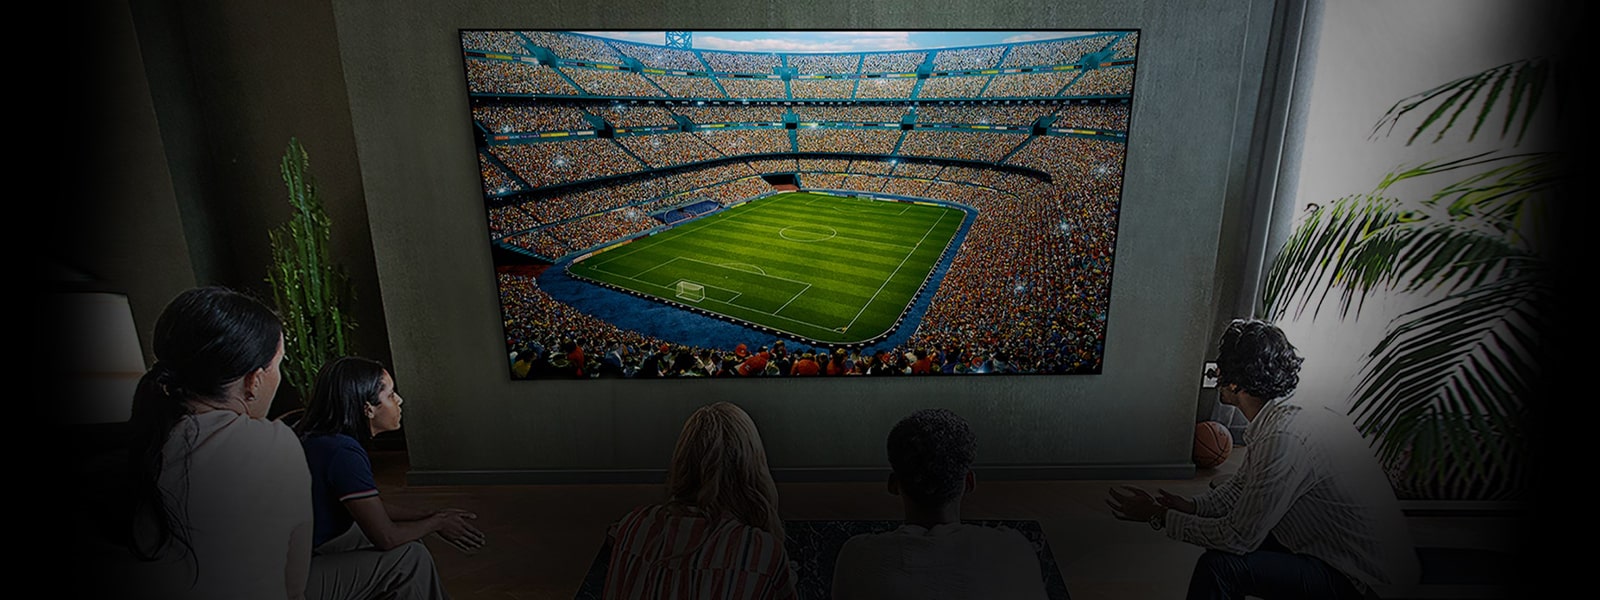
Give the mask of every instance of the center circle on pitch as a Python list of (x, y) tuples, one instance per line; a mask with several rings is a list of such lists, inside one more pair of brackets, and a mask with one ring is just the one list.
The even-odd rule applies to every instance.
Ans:
[(835, 237), (839, 234), (834, 228), (824, 225), (805, 224), (786, 227), (779, 231), (779, 236), (787, 240), (808, 243), (824, 241)]

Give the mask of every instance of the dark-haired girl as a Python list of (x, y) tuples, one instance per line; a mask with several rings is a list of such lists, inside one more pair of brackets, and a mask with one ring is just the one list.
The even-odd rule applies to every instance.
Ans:
[(363, 442), (378, 434), (399, 429), (403, 401), (389, 372), (378, 362), (358, 357), (343, 357), (329, 363), (319, 372), (309, 410), (300, 425), (301, 441), (312, 478), (310, 485), (315, 523), (313, 557), (308, 594), (311, 598), (445, 598), (431, 554), (419, 540), (432, 532), (466, 551), (481, 547), (485, 536), (467, 521), (476, 515), (454, 508), (429, 513), (388, 503), (380, 498)]
[(286, 425), (264, 420), (280, 381), (279, 366), (284, 354), (281, 322), (272, 311), (251, 298), (221, 287), (190, 289), (171, 301), (157, 320), (152, 341), (157, 362), (144, 374), (134, 395), (127, 481), (132, 498), (117, 516), (119, 541), (142, 561), (129, 571), (130, 582), (113, 576), (121, 597), (184, 598), (301, 598), (304, 594), (310, 559), (312, 518), (308, 491), (310, 483), (300, 444)]

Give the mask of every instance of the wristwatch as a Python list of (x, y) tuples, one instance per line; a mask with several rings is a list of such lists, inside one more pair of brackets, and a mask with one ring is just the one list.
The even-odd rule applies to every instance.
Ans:
[(1165, 522), (1165, 510), (1150, 517), (1149, 523), (1153, 530), (1159, 530), (1163, 529)]

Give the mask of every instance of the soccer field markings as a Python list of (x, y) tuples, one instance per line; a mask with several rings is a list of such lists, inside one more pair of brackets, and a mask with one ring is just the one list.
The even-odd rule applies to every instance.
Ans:
[[(719, 304), (769, 316), (802, 325), (825, 331), (833, 331), (842, 333), (844, 329), (825, 326), (777, 314), (774, 312), (768, 312), (738, 304), (734, 304), (731, 300), (735, 300), (743, 294), (734, 290), (703, 284), (699, 284), (709, 288), (721, 289), (732, 292), (737, 295), (729, 301), (723, 301), (707, 296), (703, 301)], [(671, 291), (675, 291), (676, 282), (669, 286), (642, 280), (630, 276), (599, 268), (594, 268), (595, 271), (604, 273), (634, 281), (641, 284)], [(779, 329), (779, 331), (796, 335), (804, 336), (807, 334), (796, 331), (791, 331)], [(810, 284), (806, 284), (808, 287), (797, 293), (795, 297), (809, 289)], [(666, 299), (665, 296), (658, 296), (662, 299)], [(681, 279), (678, 281), (687, 281)]]
[[(723, 263), (718, 266), (728, 267), (727, 268), (766, 275), (768, 274), (760, 267), (746, 263), (733, 262), (731, 263)], [(742, 267), (750, 267), (747, 269)]]
[[(828, 225), (806, 224), (785, 227), (779, 230), (778, 235), (784, 239), (804, 243), (812, 243), (824, 241), (838, 237), (838, 230)], [(801, 239), (808, 236), (805, 234), (824, 235), (820, 232), (807, 231), (803, 228), (817, 228), (826, 229), (830, 232), (824, 237), (817, 237), (810, 239)], [(792, 237), (790, 231), (795, 229), (794, 233), (799, 235), (799, 237)]]
[[(701, 219), (687, 224), (675, 227), (668, 231), (659, 235), (661, 241), (673, 239), (702, 228), (713, 222), (719, 222), (747, 214), (751, 214), (763, 208), (770, 206), (778, 206), (778, 202), (764, 203), (730, 215), (728, 212), (720, 212), (708, 218)], [(644, 248), (644, 246), (637, 246), (633, 248), (617, 250), (605, 253), (613, 255), (600, 262), (591, 266), (597, 268), (626, 257)], [(778, 200), (788, 199), (780, 196), (773, 199)], [(638, 238), (634, 241), (640, 241), (647, 238)]]
[(888, 282), (892, 281), (904, 264), (917, 251), (933, 230), (937, 228), (939, 224), (947, 213), (941, 213), (939, 217), (935, 222), (925, 233), (919, 241), (907, 254), (896, 268), (884, 281), (879, 288), (849, 323), (844, 327), (844, 331), (848, 331), (871, 304), (886, 286)]
[[(731, 303), (743, 294), (743, 293), (729, 288), (725, 288), (687, 279), (680, 279), (667, 286), (662, 286), (671, 289), (676, 290), (679, 284), (686, 282), (702, 286), (703, 288), (716, 289), (730, 292), (734, 295), (724, 303)], [(685, 297), (680, 294), (675, 296), (680, 299), (697, 303), (704, 300), (720, 301), (708, 296), (702, 296), (701, 300), (693, 300)]]
[[(920, 249), (932, 231), (936, 230), (943, 219), (950, 212), (946, 211), (941, 214), (915, 245), (911, 246), (907, 254), (887, 278), (883, 280), (878, 289), (861, 308), (849, 324), (843, 327), (830, 327), (778, 314), (812, 287), (812, 283), (767, 274), (759, 267), (745, 263), (725, 263), (721, 264), (685, 257), (675, 257), (671, 260), (656, 265), (645, 271), (653, 270), (677, 260), (683, 260), (760, 275), (766, 277), (803, 285), (804, 287), (775, 311), (770, 312), (734, 303), (743, 293), (727, 288), (706, 285), (706, 287), (730, 292), (736, 295), (725, 302), (708, 296), (703, 299), (709, 302), (752, 313), (764, 315), (806, 327), (842, 334), (854, 325), (898, 273), (906, 262)], [(645, 248), (641, 246), (618, 254), (603, 262), (590, 266), (593, 270), (636, 282), (654, 288), (661, 288), (670, 292), (675, 290), (676, 281), (669, 287), (599, 267)], [(713, 216), (719, 221), (757, 212), (765, 206), (780, 206), (786, 204), (777, 200), (799, 199), (785, 194), (770, 198), (775, 201), (732, 214), (724, 213)], [(675, 233), (674, 237), (700, 229), (700, 227), (685, 226), (676, 228), (667, 235)], [(904, 246), (851, 238), (846, 235), (840, 238), (859, 242), (903, 248)], [(815, 337), (802, 332), (786, 330), (773, 325), (765, 325), (781, 332), (804, 337)], [(825, 200), (824, 198), (813, 197), (806, 201), (808, 206), (814, 206), (815, 202)], [(770, 229), (780, 229), (774, 226), (754, 224), (748, 226)], [(754, 272), (742, 269), (735, 265), (755, 267), (759, 272)], [(902, 214), (914, 207), (907, 203), (898, 214)], [(701, 226), (710, 225), (713, 219), (704, 219)], [(859, 202), (878, 202), (871, 200), (849, 199)], [(662, 237), (662, 242), (673, 238)], [(660, 298), (666, 301), (666, 296)], [(736, 320), (743, 320), (733, 317)]]

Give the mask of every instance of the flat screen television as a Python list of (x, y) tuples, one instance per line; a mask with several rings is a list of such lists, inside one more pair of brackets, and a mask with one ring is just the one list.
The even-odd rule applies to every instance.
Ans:
[(1093, 374), (1101, 372), (1137, 52), (1138, 31), (701, 32), (462, 30), (461, 48), (511, 375), (518, 379)]

